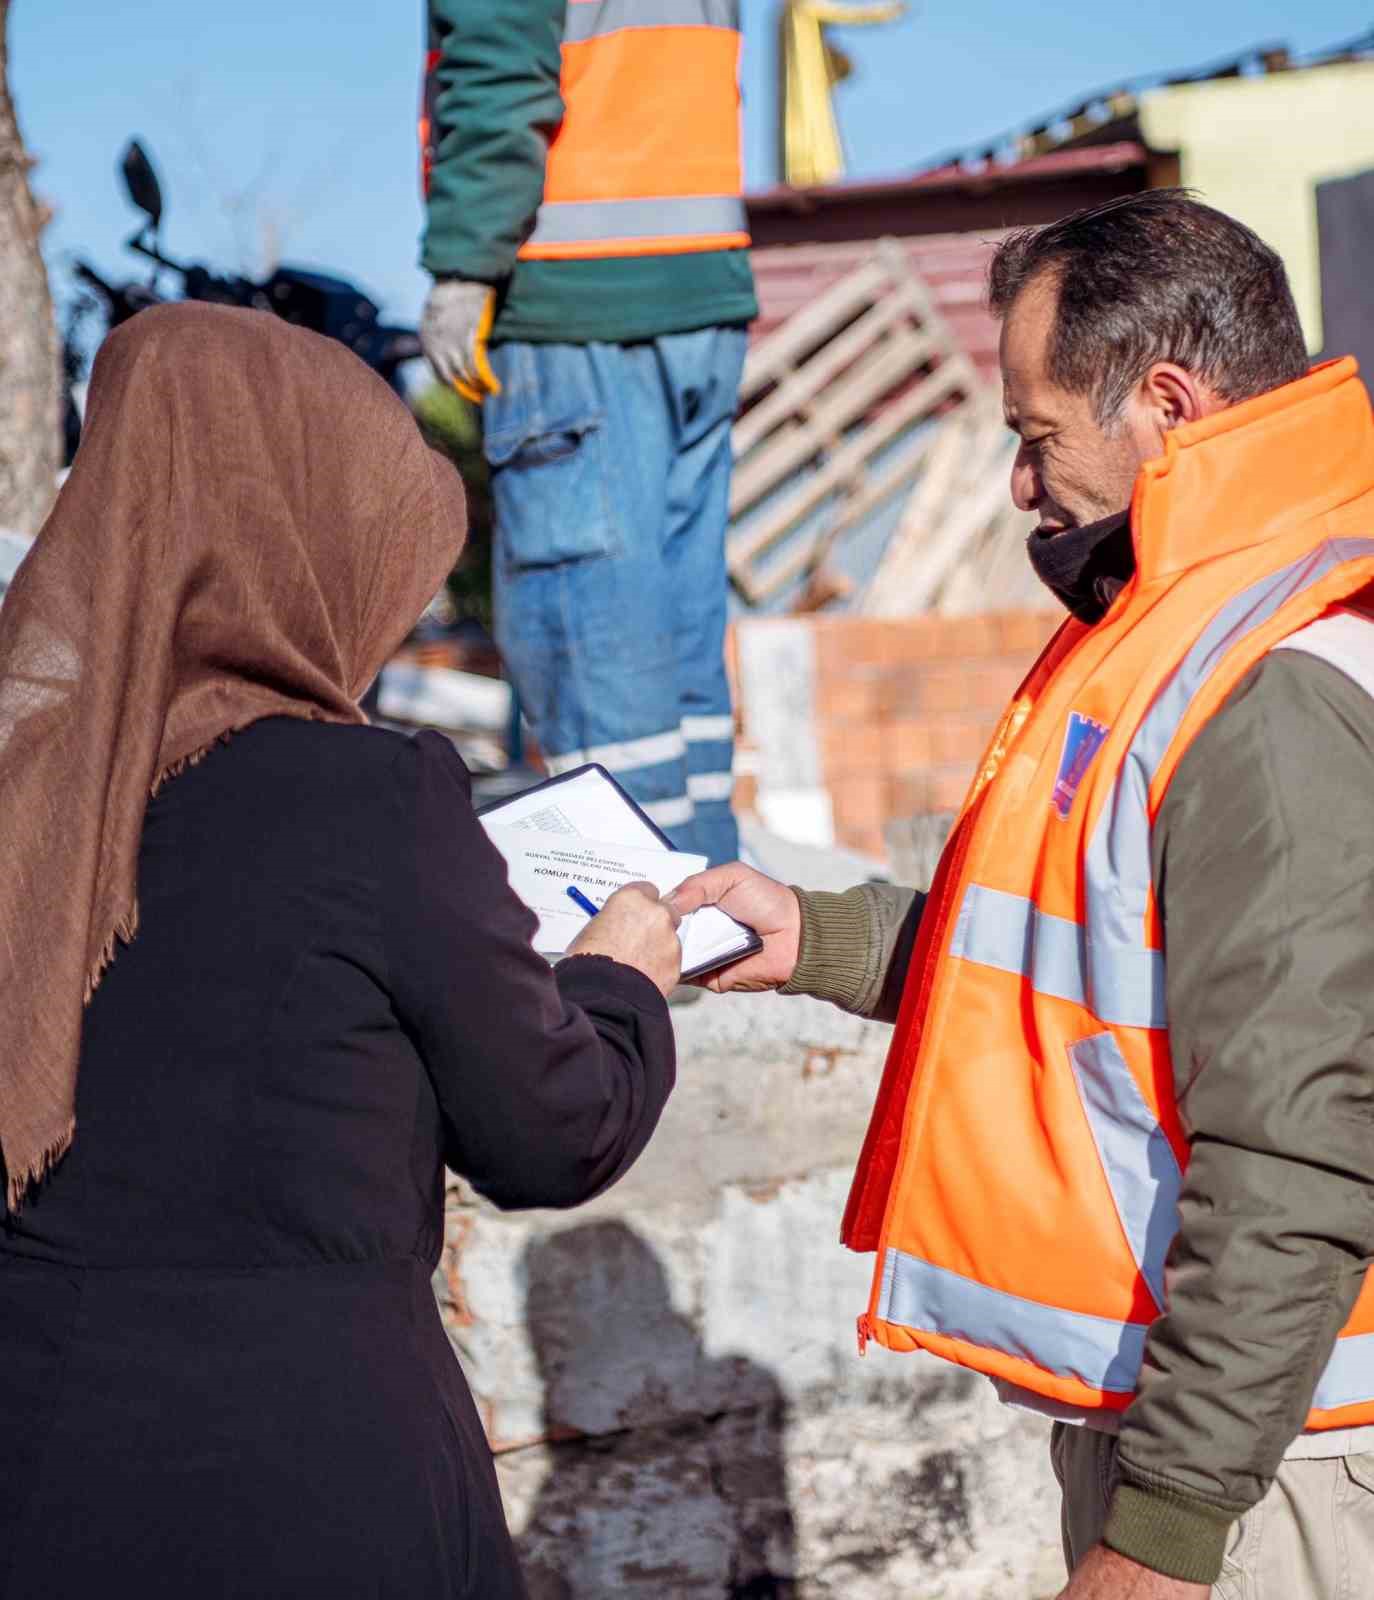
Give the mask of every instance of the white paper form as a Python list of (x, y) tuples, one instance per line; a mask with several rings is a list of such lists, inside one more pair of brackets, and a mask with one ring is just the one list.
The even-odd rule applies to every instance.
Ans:
[(706, 866), (706, 857), (661, 848), (643, 849), (582, 840), (566, 831), (543, 831), (521, 826), (490, 826), (487, 833), (507, 861), (510, 887), (540, 919), (533, 946), (542, 954), (560, 956), (588, 923), (588, 915), (568, 896), (567, 889), (574, 885), (598, 907), (617, 889), (630, 882), (648, 881), (662, 894)]
[(544, 784), (495, 806), (481, 818), (484, 824), (574, 835), (582, 839), (662, 851), (666, 850), (662, 839), (617, 788), (593, 767), (554, 784)]
[[(479, 818), (499, 847), (498, 832), (546, 836), (560, 836), (561, 846), (593, 846), (598, 859), (606, 851), (630, 859), (629, 853), (643, 853), (642, 865), (604, 890), (571, 877), (558, 886), (566, 905), (548, 905), (549, 914), (560, 918), (541, 936), (552, 939), (573, 921), (561, 944), (547, 949), (536, 940), (541, 953), (561, 955), (586, 920), (566, 893), (567, 883), (573, 883), (599, 906), (613, 889), (633, 880), (651, 881), (664, 892), (705, 866), (705, 858), (667, 849), (662, 837), (604, 771), (591, 766), (487, 808)], [(682, 974), (690, 977), (717, 967), (757, 946), (754, 932), (715, 907), (705, 907), (684, 919), (679, 931), (683, 946)], [(513, 867), (510, 882), (522, 899), (527, 899), (524, 885), (517, 884)], [(503, 847), (509, 866), (512, 857)]]

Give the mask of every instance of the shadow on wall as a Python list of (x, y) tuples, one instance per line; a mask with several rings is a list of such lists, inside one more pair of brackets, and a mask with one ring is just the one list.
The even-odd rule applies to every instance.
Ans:
[(551, 1467), (518, 1545), (533, 1600), (647, 1600), (733, 1597), (737, 1600), (781, 1600), (794, 1594), (794, 1531), (785, 1478), (783, 1398), (774, 1375), (746, 1358), (709, 1358), (689, 1321), (672, 1305), (667, 1277), (654, 1249), (626, 1225), (608, 1220), (534, 1240), (524, 1254), (527, 1322), (543, 1382), (545, 1430), (562, 1440), (551, 1448)]

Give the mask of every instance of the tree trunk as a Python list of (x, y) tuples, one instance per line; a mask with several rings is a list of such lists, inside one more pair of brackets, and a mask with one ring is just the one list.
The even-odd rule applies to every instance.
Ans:
[(60, 457), (58, 345), (48, 281), (39, 246), (42, 217), (28, 184), (30, 160), (24, 149), (9, 90), (7, 28), (10, 0), (0, 0), (0, 526), (27, 535), (36, 534), (52, 503)]

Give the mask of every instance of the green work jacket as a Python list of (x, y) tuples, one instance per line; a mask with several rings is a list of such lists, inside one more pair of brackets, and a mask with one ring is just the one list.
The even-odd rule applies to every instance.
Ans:
[[(453, 277), (493, 285), (501, 296), (492, 341), (628, 343), (708, 327), (747, 323), (758, 313), (748, 250), (738, 249), (683, 254), (560, 261), (516, 261), (542, 199), (546, 152), (562, 116), (560, 69), (566, 0), (428, 0), (433, 79), (429, 100), (433, 157), (420, 264), (436, 277)], [(626, 84), (625, 93), (653, 93), (653, 85)]]

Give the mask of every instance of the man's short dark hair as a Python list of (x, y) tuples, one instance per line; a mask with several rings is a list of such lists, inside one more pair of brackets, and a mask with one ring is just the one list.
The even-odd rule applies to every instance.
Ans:
[(1306, 375), (1308, 364), (1305, 342), (1282, 260), (1250, 228), (1179, 189), (1159, 189), (1109, 201), (1046, 226), (1015, 231), (998, 245), (989, 268), (989, 303), (995, 315), (1003, 318), (1020, 292), (1046, 272), (1059, 292), (1049, 350), (1049, 377), (1067, 391), (1092, 396), (1097, 417), (1104, 426), (1117, 418), (1133, 388), (1154, 361), (1169, 360), (1188, 370), (1229, 403), (1244, 400)]

